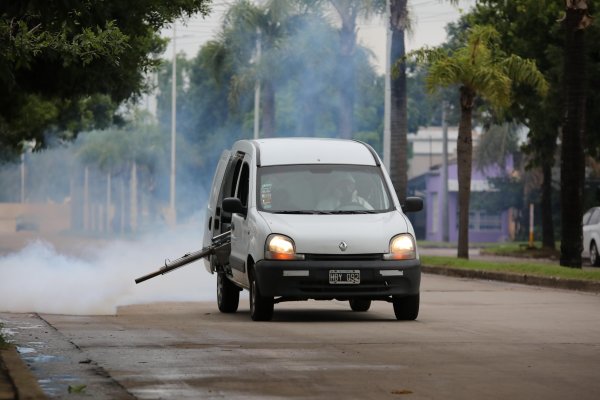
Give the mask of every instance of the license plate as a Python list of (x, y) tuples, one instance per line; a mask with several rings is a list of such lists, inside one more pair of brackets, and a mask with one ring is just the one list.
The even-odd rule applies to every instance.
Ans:
[(360, 284), (360, 270), (329, 270), (329, 284)]

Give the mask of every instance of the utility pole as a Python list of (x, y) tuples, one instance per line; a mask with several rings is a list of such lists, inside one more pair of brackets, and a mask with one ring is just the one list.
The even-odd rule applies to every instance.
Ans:
[(449, 226), (448, 203), (448, 134), (447, 111), (448, 105), (447, 101), (442, 101), (442, 119), (443, 151), (442, 174), (442, 197), (441, 201), (442, 211), (442, 240), (445, 242), (449, 242)]
[(109, 172), (107, 175), (107, 186), (106, 191), (107, 189), (106, 208), (106, 232), (110, 234), (111, 232), (111, 222), (110, 213), (111, 209), (112, 195), (111, 191), (112, 187), (111, 173)]
[[(255, 84), (254, 112), (254, 135), (253, 137), (255, 140), (259, 138), (260, 122), (260, 103), (261, 87), (261, 83), (258, 77)], [(260, 28), (257, 27), (256, 31), (257, 35), (256, 44), (256, 67), (258, 68), (260, 63), (262, 50), (261, 47), (261, 33)]]
[(25, 177), (26, 173), (25, 164), (25, 154), (24, 149), (20, 157), (21, 158), (20, 171), (21, 184), (20, 187), (21, 191), (20, 192), (20, 203), (25, 203)]
[(173, 50), (172, 73), (172, 107), (171, 130), (171, 160), (170, 183), (170, 211), (171, 223), (175, 224), (177, 219), (176, 216), (175, 200), (176, 178), (176, 85), (177, 87), (176, 80), (176, 59), (177, 55), (176, 48), (176, 23), (174, 20), (173, 25)]

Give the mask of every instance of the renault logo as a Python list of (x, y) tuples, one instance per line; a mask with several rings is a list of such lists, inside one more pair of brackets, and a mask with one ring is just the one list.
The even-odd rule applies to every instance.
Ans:
[(348, 246), (346, 242), (342, 241), (339, 245), (340, 250), (342, 251), (346, 251), (346, 250)]

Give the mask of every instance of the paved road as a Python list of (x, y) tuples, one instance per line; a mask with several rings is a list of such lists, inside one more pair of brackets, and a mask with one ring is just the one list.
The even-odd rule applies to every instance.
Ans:
[(325, 302), (291, 303), (276, 305), (274, 321), (265, 323), (251, 322), (246, 301), (242, 301), (238, 314), (228, 315), (218, 313), (215, 303), (165, 303), (121, 307), (117, 316), (83, 316), (0, 314), (0, 318), (23, 347), (24, 355), (48, 392), (55, 397), (69, 397), (64, 389), (66, 384), (87, 384), (87, 397), (102, 398), (180, 399), (184, 398), (271, 399), (389, 399), (406, 397), (414, 399), (600, 399), (598, 371), (600, 364), (600, 296), (596, 295), (492, 282), (466, 280), (426, 274), (423, 278), (421, 314), (417, 322), (395, 322), (390, 303), (376, 303), (368, 313), (352, 313), (345, 302)]

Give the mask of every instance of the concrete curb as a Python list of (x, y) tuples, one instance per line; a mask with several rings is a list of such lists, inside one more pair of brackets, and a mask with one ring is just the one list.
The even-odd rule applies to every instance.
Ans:
[(9, 345), (9, 349), (0, 349), (0, 365), (2, 368), (0, 371), (0, 381), (7, 380), (12, 384), (14, 399), (25, 400), (44, 400), (49, 399), (42, 390), (37, 381), (26, 365), (20, 357), (15, 347)]
[(422, 272), (427, 273), (457, 277), (491, 280), (495, 280), (507, 282), (560, 289), (575, 290), (596, 293), (600, 293), (600, 282), (549, 277), (542, 277), (523, 274), (497, 272), (493, 271), (474, 270), (455, 268), (421, 265)]

